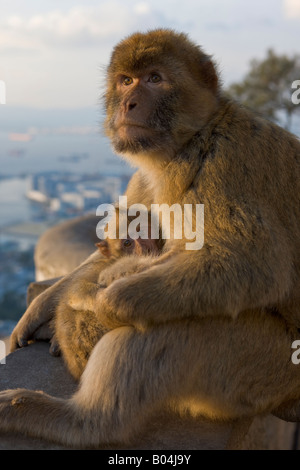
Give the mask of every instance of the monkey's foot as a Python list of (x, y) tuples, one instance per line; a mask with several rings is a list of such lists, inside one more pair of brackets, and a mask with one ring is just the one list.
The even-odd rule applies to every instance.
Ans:
[(25, 431), (26, 423), (26, 415), (30, 420), (30, 411), (34, 406), (36, 396), (44, 395), (43, 392), (35, 392), (25, 389), (16, 389), (12, 390), (0, 391), (0, 431)]
[[(16, 389), (14, 390), (7, 390), (0, 392), (0, 432), (20, 432), (27, 436), (44, 439), (66, 445), (72, 444), (70, 437), (70, 430), (75, 426), (72, 412), (69, 414), (66, 400), (54, 397), (40, 391), (33, 391), (25, 389)], [(82, 436), (78, 432), (79, 438)]]
[(290, 422), (300, 422), (300, 400), (295, 400), (297, 401), (292, 401), (284, 404), (279, 407), (275, 410), (272, 411), (272, 414), (277, 417), (285, 421)]

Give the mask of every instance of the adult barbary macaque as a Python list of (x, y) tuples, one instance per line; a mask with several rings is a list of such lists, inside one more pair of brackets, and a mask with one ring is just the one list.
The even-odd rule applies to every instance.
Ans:
[[(151, 264), (145, 256), (145, 270), (132, 274), (130, 257), (125, 272), (102, 290), (91, 280), (97, 293), (87, 312), (104, 334), (96, 344), (90, 341), (92, 352), (82, 376), (78, 392), (69, 400), (59, 400), (41, 393), (23, 390), (0, 392), (0, 430), (16, 430), (75, 446), (100, 447), (106, 444), (129, 443), (152, 418), (163, 410), (213, 418), (238, 419), (276, 411), (280, 406), (280, 416), (284, 417), (285, 404), (297, 415), (297, 401), (300, 395), (300, 368), (291, 363), (291, 344), (298, 336), (299, 317), (300, 241), (300, 144), (297, 138), (275, 125), (258, 117), (223, 95), (215, 67), (210, 57), (184, 35), (168, 30), (155, 30), (144, 34), (138, 33), (126, 38), (114, 49), (108, 69), (105, 102), (107, 114), (105, 128), (115, 150), (139, 168), (130, 182), (126, 194), (129, 204), (140, 203), (149, 208), (151, 204), (205, 204), (205, 243), (200, 251), (185, 250), (185, 240), (166, 240), (162, 255)], [(34, 300), (11, 335), (13, 349), (34, 338), (41, 326), (51, 320), (56, 309), (63, 308), (64, 299), (71, 296), (74, 283), (93, 278), (93, 271), (107, 267), (98, 251), (79, 267)], [(124, 267), (124, 260), (117, 260), (114, 268)]]

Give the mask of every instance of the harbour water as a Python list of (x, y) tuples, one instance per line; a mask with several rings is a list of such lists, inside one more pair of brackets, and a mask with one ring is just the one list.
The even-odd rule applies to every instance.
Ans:
[(19, 177), (15, 176), (15, 177), (0, 180), (0, 228), (12, 224), (30, 220), (32, 216), (32, 206), (29, 201), (25, 196), (29, 186), (29, 177)]

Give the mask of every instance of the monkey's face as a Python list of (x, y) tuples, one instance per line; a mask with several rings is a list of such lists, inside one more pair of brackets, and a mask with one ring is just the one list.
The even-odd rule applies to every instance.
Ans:
[(146, 154), (151, 155), (159, 154), (162, 160), (169, 161), (184, 144), (204, 125), (216, 104), (217, 80), (214, 68), (209, 58), (183, 35), (166, 30), (159, 30), (144, 34), (135, 34), (123, 41), (115, 48), (108, 71), (108, 83), (105, 101), (107, 114), (105, 129), (112, 142), (114, 149), (127, 157), (138, 156), (137, 161), (144, 158)]
[(177, 92), (172, 85), (167, 73), (159, 68), (158, 70), (151, 68), (139, 74), (120, 73), (117, 77), (115, 83), (115, 95), (109, 103), (109, 113), (110, 118), (107, 122), (107, 129), (112, 141), (113, 146), (118, 153), (125, 154), (133, 154), (151, 152), (164, 149), (168, 152), (173, 145), (173, 140), (174, 118), (178, 100)]
[(140, 256), (143, 255), (154, 254), (158, 254), (158, 250), (156, 245), (155, 240), (138, 238), (138, 239), (127, 238), (120, 240), (120, 255), (125, 254), (123, 255), (128, 255), (135, 254)]

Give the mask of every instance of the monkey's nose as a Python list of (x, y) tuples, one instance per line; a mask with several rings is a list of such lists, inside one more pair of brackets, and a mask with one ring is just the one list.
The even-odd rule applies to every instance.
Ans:
[(128, 111), (130, 111), (135, 108), (137, 104), (135, 103), (129, 103), (128, 106)]

